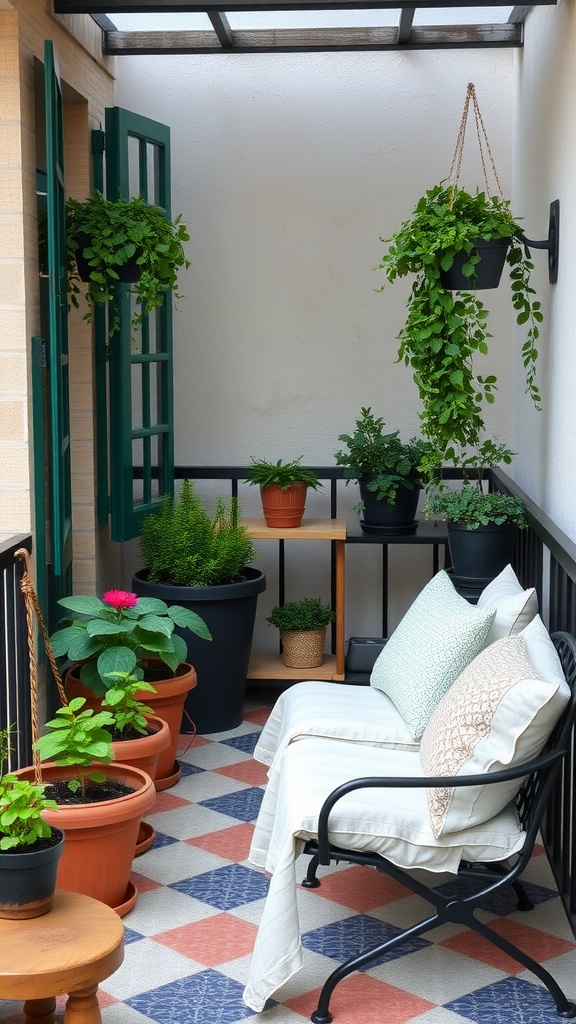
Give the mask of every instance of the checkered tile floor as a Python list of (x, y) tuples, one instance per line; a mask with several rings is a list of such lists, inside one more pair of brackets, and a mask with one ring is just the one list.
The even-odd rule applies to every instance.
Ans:
[[(299, 891), (300, 922), (306, 951), (305, 967), (280, 991), (265, 1012), (255, 1015), (241, 999), (267, 886), (267, 877), (247, 862), (250, 839), (266, 779), (266, 769), (250, 758), (257, 736), (270, 710), (265, 690), (258, 691), (247, 701), (243, 725), (232, 732), (196, 738), (182, 737), (182, 777), (177, 786), (158, 795), (153, 814), (147, 817), (158, 833), (153, 848), (134, 862), (134, 878), (139, 893), (136, 905), (126, 917), (126, 954), (123, 966), (101, 985), (102, 1024), (235, 1024), (255, 1018), (265, 1024), (299, 1024), (310, 1019), (320, 985), (336, 965), (377, 937), (391, 934), (419, 918), (422, 902), (399, 884), (358, 866), (322, 869), (320, 889)], [(549, 1024), (558, 1019), (550, 996), (535, 978), (496, 948), (460, 926), (445, 926), (345, 980), (336, 988), (331, 1006), (336, 1024)], [(504, 895), (482, 916), (500, 932), (544, 962), (571, 998), (576, 998), (576, 943), (568, 925), (543, 852), (538, 849), (526, 877), (535, 909), (529, 914), (516, 912), (514, 899)], [(0, 1005), (0, 1019), (11, 1023), (21, 1019), (21, 1005), (4, 1003)]]

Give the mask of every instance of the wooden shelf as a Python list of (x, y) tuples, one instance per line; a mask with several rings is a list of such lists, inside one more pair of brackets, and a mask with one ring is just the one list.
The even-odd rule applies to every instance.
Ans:
[(267, 526), (263, 517), (244, 518), (242, 522), (246, 527), (251, 538), (259, 540), (269, 539), (298, 541), (309, 540), (322, 540), (345, 541), (347, 536), (346, 523), (345, 519), (304, 519), (301, 526), (297, 528), (275, 528)]
[(296, 669), (288, 667), (284, 665), (280, 654), (266, 653), (253, 653), (250, 660), (248, 675), (248, 679), (297, 681), (306, 679), (344, 681), (344, 673), (337, 672), (335, 655), (326, 654), (322, 665), (314, 668)]

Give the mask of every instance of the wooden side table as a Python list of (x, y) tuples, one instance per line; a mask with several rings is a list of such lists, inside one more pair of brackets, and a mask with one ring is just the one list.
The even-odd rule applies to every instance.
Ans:
[(124, 929), (120, 919), (113, 909), (90, 897), (57, 889), (50, 912), (37, 918), (19, 921), (0, 920), (0, 999), (24, 1000), (24, 1012), (28, 1019), (38, 1022), (51, 1019), (57, 995), (68, 994), (64, 1017), (65, 1024), (102, 1024), (97, 995), (98, 984), (117, 970), (124, 958)]

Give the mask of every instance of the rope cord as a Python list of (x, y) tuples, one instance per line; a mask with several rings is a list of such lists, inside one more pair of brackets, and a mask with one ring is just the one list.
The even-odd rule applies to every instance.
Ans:
[(458, 131), (456, 143), (448, 178), (451, 195), (450, 207), (452, 206), (459, 180), (463, 155), (466, 129), (470, 103), (472, 101), (474, 113), (477, 139), (479, 148), (485, 186), (487, 195), (491, 195), (487, 167), (487, 157), (490, 163), (500, 197), (505, 198), (496, 168), (487, 133), (477, 100), (474, 83), (468, 83), (463, 111)]

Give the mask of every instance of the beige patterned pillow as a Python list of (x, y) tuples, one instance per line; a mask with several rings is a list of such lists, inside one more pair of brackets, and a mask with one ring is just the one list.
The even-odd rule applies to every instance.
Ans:
[[(539, 753), (566, 704), (566, 691), (556, 679), (548, 681), (539, 676), (528, 659), (525, 642), (520, 635), (500, 639), (480, 653), (462, 673), (437, 707), (422, 736), (420, 754), (424, 771), (427, 776), (454, 776), (484, 773), (523, 763)], [(437, 839), (443, 833), (454, 832), (488, 820), (504, 808), (520, 788), (521, 779), (489, 786), (432, 789), (427, 792), (432, 830)]]

